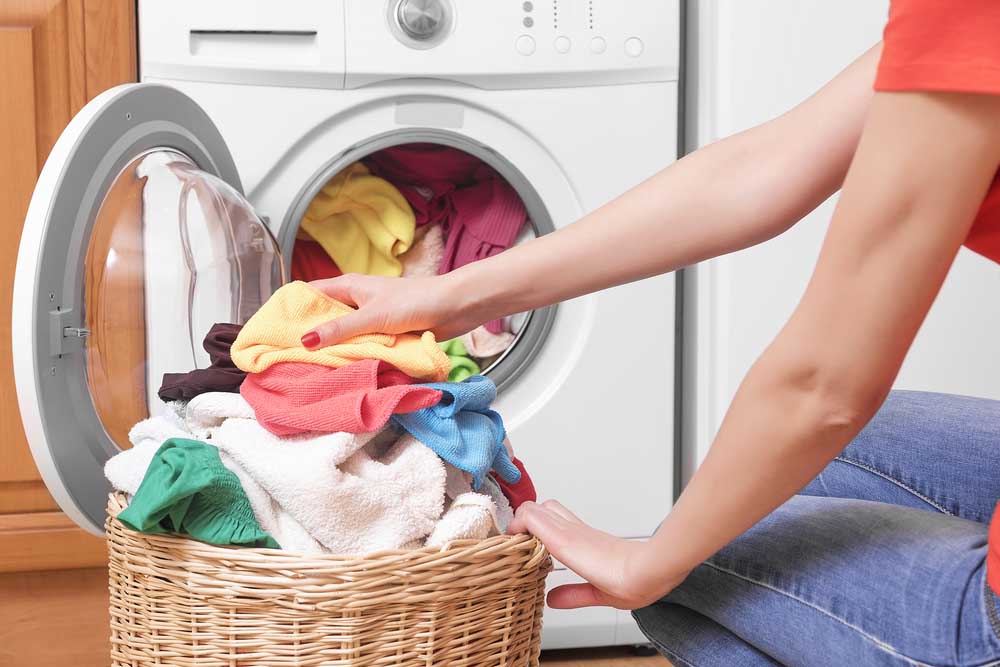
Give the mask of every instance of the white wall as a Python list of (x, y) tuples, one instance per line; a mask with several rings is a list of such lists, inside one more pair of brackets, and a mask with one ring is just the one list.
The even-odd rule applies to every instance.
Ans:
[[(880, 38), (888, 7), (888, 0), (694, 0), (689, 4), (689, 83), (687, 110), (689, 148), (701, 146), (774, 117), (812, 93)], [(781, 237), (761, 246), (701, 264), (686, 275), (686, 362), (683, 440), (685, 482), (703, 457), (733, 395), (746, 371), (788, 318), (804, 290), (833, 209), (834, 197)], [(1000, 397), (1000, 268), (964, 249), (900, 373), (897, 387)]]

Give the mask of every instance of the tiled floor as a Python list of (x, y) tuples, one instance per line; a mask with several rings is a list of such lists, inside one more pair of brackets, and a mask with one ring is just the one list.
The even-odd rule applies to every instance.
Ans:
[(628, 647), (624, 648), (592, 649), (581, 649), (561, 651), (548, 651), (543, 653), (541, 659), (541, 667), (670, 667), (671, 663), (661, 656), (645, 657), (636, 657)]

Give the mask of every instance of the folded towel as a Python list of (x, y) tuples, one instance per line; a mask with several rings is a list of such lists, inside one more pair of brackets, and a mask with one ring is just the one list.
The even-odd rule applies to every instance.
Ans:
[(515, 334), (504, 331), (493, 333), (483, 325), (461, 336), (461, 340), (470, 356), (478, 358), (487, 358), (500, 354), (508, 349), (513, 343), (515, 339)]
[(213, 544), (279, 548), (278, 543), (260, 527), (245, 493), (237, 477), (222, 464), (217, 448), (202, 442), (172, 437), (162, 444), (153, 457), (143, 480), (127, 507), (118, 516), (119, 521), (132, 530), (147, 533), (185, 533), (196, 539)]
[(425, 542), (425, 546), (442, 547), (453, 541), (463, 539), (483, 539), (493, 535), (500, 534), (494, 504), (488, 496), (477, 493), (465, 493), (456, 498), (435, 526)]
[(496, 396), (496, 387), (487, 377), (473, 376), (461, 383), (433, 383), (425, 386), (442, 391), (444, 395), (440, 404), (408, 414), (394, 415), (392, 419), (450, 464), (472, 474), (474, 488), (478, 489), (487, 473), (493, 468), (501, 478), (514, 482), (520, 480), (520, 472), (513, 464), (503, 443), (505, 432), (501, 416), (489, 408)]
[(252, 408), (259, 423), (275, 435), (291, 435), (308, 432), (333, 432), (366, 433), (380, 430), (394, 413), (404, 413), (426, 408), (439, 402), (442, 395), (440, 391), (413, 384), (414, 379), (384, 361), (369, 359), (355, 362), (339, 368), (299, 363), (278, 363), (259, 373), (249, 374), (240, 392)]
[(430, 277), (438, 275), (438, 269), (443, 257), (445, 240), (442, 225), (429, 225), (418, 228), (413, 246), (399, 258), (403, 265), (402, 277)]
[[(269, 512), (276, 507), (289, 514), (324, 550), (343, 555), (360, 555), (386, 549), (400, 548), (429, 534), (442, 513), (445, 478), (444, 466), (434, 453), (411, 436), (402, 436), (381, 453), (373, 436), (336, 433), (310, 437), (278, 438), (267, 431), (255, 421), (246, 419), (229, 419), (213, 432), (213, 442), (253, 479), (270, 498)], [(266, 527), (281, 541), (284, 537), (279, 526), (268, 526), (267, 511), (259, 507), (260, 499), (250, 495), (251, 502)]]
[(415, 229), (415, 217), (409, 204), (400, 191), (387, 181), (371, 174), (363, 164), (355, 163), (337, 173), (311, 201), (301, 221), (301, 226), (315, 241), (319, 243), (343, 272), (390, 276), (401, 276), (402, 267), (397, 256), (407, 251), (412, 243)]
[(481, 369), (475, 361), (470, 358), (466, 349), (461, 340), (456, 338), (445, 342), (439, 343), (439, 347), (447, 354), (450, 364), (450, 371), (448, 377), (448, 382), (461, 382), (468, 378), (480, 373)]
[(238, 367), (249, 373), (260, 373), (278, 362), (294, 362), (311, 363), (337, 368), (364, 359), (374, 359), (386, 361), (413, 378), (443, 382), (451, 369), (446, 353), (439, 349), (431, 332), (425, 332), (420, 336), (413, 334), (368, 334), (357, 336), (340, 343), (316, 350), (308, 350), (301, 345), (301, 336), (324, 322), (351, 312), (350, 307), (301, 282), (292, 282), (278, 289), (245, 325), (232, 347), (232, 359)]
[(239, 394), (219, 392), (208, 392), (195, 397), (188, 404), (185, 411), (184, 419), (187, 430), (198, 439), (210, 438), (213, 432), (217, 428), (228, 418), (240, 418), (253, 419), (255, 415), (253, 407)]

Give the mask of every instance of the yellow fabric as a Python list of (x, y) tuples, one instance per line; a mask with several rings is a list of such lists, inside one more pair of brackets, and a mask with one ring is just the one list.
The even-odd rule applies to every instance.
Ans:
[(446, 381), (450, 370), (450, 360), (438, 346), (432, 333), (391, 335), (387, 334), (367, 334), (354, 337), (344, 342), (316, 350), (309, 350), (302, 346), (300, 337), (320, 324), (351, 312), (351, 308), (301, 281), (295, 281), (282, 286), (245, 324), (231, 348), (231, 357), (237, 367), (248, 373), (259, 373), (279, 362), (304, 362), (338, 368), (363, 359), (384, 360), (414, 378), (436, 382)]
[(403, 268), (397, 257), (411, 247), (414, 238), (415, 218), (409, 204), (400, 192), (386, 180), (373, 176), (363, 164), (355, 163), (340, 172), (323, 187), (310, 204), (301, 223), (301, 228), (324, 248), (342, 272), (399, 277)]

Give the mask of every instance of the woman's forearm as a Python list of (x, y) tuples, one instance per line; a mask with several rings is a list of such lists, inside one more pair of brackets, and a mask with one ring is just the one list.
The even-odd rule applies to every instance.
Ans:
[(855, 149), (871, 94), (870, 90), (879, 49), (877, 45), (815, 95), (782, 117), (715, 143), (689, 155), (574, 224), (489, 259), (466, 266), (448, 275), (456, 294), (476, 301), (465, 304), (483, 313), (484, 319), (526, 310), (672, 270), (759, 243), (787, 229), (840, 187)]

